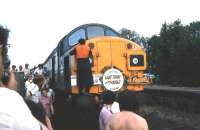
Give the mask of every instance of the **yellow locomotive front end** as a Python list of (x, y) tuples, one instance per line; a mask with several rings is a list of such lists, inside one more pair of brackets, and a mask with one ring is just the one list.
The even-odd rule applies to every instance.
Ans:
[[(144, 89), (144, 85), (150, 83), (149, 77), (145, 77), (144, 72), (147, 68), (146, 55), (145, 51), (137, 44), (129, 40), (123, 38), (107, 36), (104, 36), (95, 38), (86, 41), (87, 45), (91, 48), (93, 56), (89, 58), (92, 64), (92, 70), (94, 82), (94, 85), (90, 87), (89, 93), (98, 94), (104, 91), (105, 90), (117, 91), (121, 91), (126, 89), (136, 91), (141, 91)], [(70, 58), (72, 59), (71, 70), (72, 75), (76, 75), (76, 61), (74, 55)], [(73, 85), (72, 89), (72, 93), (78, 93), (78, 87)]]

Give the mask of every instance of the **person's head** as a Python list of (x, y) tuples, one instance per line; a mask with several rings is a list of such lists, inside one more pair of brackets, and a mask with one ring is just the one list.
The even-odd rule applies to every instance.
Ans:
[(125, 92), (121, 92), (119, 95), (118, 100), (120, 106), (120, 110), (124, 110), (137, 112), (139, 108), (139, 106), (135, 93), (130, 91), (123, 91)]
[(41, 93), (42, 95), (47, 97), (48, 95), (48, 88), (45, 88), (41, 90)]
[(16, 66), (14, 65), (12, 65), (12, 70), (15, 71), (16, 70)]
[(29, 65), (30, 64), (25, 64), (25, 68), (28, 69)]
[(21, 64), (19, 67), (19, 71), (22, 71), (23, 68)]
[(33, 76), (32, 75), (28, 75), (28, 81), (31, 82), (32, 82), (33, 78)]
[(9, 34), (9, 30), (0, 25), (0, 78), (1, 80), (3, 69), (3, 67), (9, 67), (10, 62), (7, 54), (7, 49), (8, 51), (7, 47), (8, 43), (7, 45)]
[(40, 69), (42, 69), (42, 64), (39, 64), (38, 67)]
[(79, 43), (83, 45), (84, 43), (85, 45), (85, 39), (81, 38), (78, 40)]
[(108, 104), (106, 105), (112, 104), (115, 100), (115, 94), (111, 91), (105, 91), (102, 96), (103, 102), (103, 104)]

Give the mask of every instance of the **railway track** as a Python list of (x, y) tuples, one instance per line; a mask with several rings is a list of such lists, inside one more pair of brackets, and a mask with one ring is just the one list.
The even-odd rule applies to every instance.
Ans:
[(138, 100), (140, 104), (140, 114), (144, 116), (147, 120), (150, 128), (150, 130), (199, 130), (200, 128), (200, 103), (199, 105), (200, 93), (199, 88), (185, 88), (161, 86), (146, 86), (144, 91), (137, 95)]
[(166, 91), (164, 90), (169, 91), (185, 92), (189, 92), (193, 93), (200, 94), (200, 86), (198, 87), (179, 87), (168, 85), (146, 85), (145, 88), (145, 90), (161, 90)]
[(200, 97), (200, 88), (190, 88), (172, 87), (162, 87), (156, 86), (150, 87), (146, 86), (144, 91), (143, 93), (147, 95), (145, 96), (150, 96), (145, 99), (147, 100), (142, 100), (140, 101), (144, 101), (143, 104), (156, 105), (157, 105), (169, 108), (174, 109), (185, 112), (192, 113), (200, 113), (200, 105), (199, 101)]

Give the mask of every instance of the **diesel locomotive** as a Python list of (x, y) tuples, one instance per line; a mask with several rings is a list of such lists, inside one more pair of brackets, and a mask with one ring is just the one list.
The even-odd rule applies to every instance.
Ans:
[(76, 46), (80, 38), (86, 39), (86, 43), (90, 48), (92, 52), (92, 56), (90, 56), (90, 62), (92, 66), (92, 71), (94, 83), (89, 89), (89, 93), (95, 94), (99, 94), (106, 90), (110, 90), (116, 92), (121, 91), (126, 89), (136, 91), (141, 91), (144, 89), (144, 85), (150, 83), (150, 79), (144, 75), (144, 72), (147, 68), (147, 62), (146, 53), (144, 49), (138, 44), (130, 40), (121, 37), (119, 33), (113, 29), (105, 25), (93, 23), (89, 24), (82, 25), (76, 28), (63, 37), (60, 41), (57, 46), (48, 57), (44, 63), (43, 62), (43, 67), (47, 73), (53, 84), (54, 88), (63, 90), (65, 89), (69, 90), (73, 94), (79, 93), (76, 81), (76, 60), (74, 55), (70, 55), (70, 53)]

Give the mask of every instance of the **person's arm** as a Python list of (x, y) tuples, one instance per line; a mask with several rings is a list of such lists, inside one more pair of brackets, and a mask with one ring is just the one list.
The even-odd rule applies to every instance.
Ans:
[(45, 117), (45, 118), (48, 130), (53, 130), (53, 128), (50, 120), (48, 116)]
[(76, 49), (75, 48), (68, 54), (72, 55), (76, 55)]
[(93, 55), (91, 49), (89, 51), (89, 56), (92, 56)]
[(91, 49), (89, 51), (89, 58), (91, 58), (91, 62), (90, 63), (92, 67), (94, 65), (94, 61), (93, 56)]
[(54, 114), (54, 111), (52, 99), (53, 98), (49, 97), (50, 99), (50, 104), (51, 114)]
[(51, 130), (49, 129), (44, 125), (42, 123), (40, 128), (42, 128), (39, 130)]
[(110, 122), (108, 122), (105, 127), (105, 130), (111, 130), (110, 127)]
[(112, 115), (111, 110), (110, 112), (107, 108), (105, 109), (104, 109), (102, 117), (103, 121), (103, 124), (106, 125), (109, 119)]

